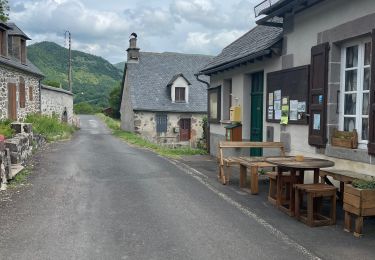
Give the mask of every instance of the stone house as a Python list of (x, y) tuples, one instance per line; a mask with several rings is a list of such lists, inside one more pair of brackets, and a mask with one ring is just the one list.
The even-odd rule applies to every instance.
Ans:
[(28, 113), (33, 113), (40, 112), (40, 81), (42, 80), (43, 76), (42, 72), (27, 59), (26, 41), (31, 39), (13, 23), (4, 23), (0, 22), (0, 80), (1, 84), (0, 99), (0, 118), (5, 119), (7, 118), (16, 121), (24, 119)]
[(72, 124), (75, 119), (73, 113), (73, 93), (64, 89), (48, 86), (41, 84), (41, 113), (45, 115), (50, 115), (48, 116), (56, 115), (62, 121), (67, 123)]
[(127, 50), (128, 54), (127, 62), (125, 66), (123, 85), (123, 93), (121, 107), (121, 126), (123, 130), (139, 133), (144, 137), (154, 142), (165, 143), (176, 143), (195, 146), (197, 140), (201, 138), (203, 133), (202, 120), (207, 114), (207, 86), (196, 79), (194, 75), (202, 67), (210, 61), (212, 57), (204, 55), (173, 53), (168, 52), (162, 53), (140, 52), (136, 44), (137, 38), (133, 36), (130, 40), (130, 46)]
[[(229, 107), (233, 104), (241, 107), (242, 140), (265, 141), (283, 141), (291, 155), (300, 154), (307, 156), (326, 158), (335, 161), (339, 167), (354, 171), (358, 170), (375, 176), (375, 58), (375, 38), (375, 6), (373, 0), (280, 0), (278, 1), (261, 1), (254, 9), (258, 18), (255, 27), (227, 47), (199, 72), (203, 75), (210, 76), (209, 103), (210, 140), (211, 154), (215, 154), (218, 142), (225, 139), (225, 127), (229, 122)], [(352, 149), (332, 145), (331, 138), (335, 129), (352, 132), (355, 128), (358, 135), (358, 148)]]

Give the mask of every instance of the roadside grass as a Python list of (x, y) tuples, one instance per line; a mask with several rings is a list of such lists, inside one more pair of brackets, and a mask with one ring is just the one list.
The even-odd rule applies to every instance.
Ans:
[(49, 141), (54, 141), (66, 139), (70, 138), (76, 129), (75, 127), (70, 125), (66, 123), (61, 122), (56, 116), (51, 116), (36, 114), (29, 114), (26, 118), (25, 122), (32, 123), (33, 130), (34, 132), (43, 136)]
[(7, 188), (13, 189), (16, 188), (21, 185), (25, 185), (27, 182), (28, 177), (31, 171), (31, 167), (26, 167), (21, 171), (11, 180), (9, 182), (7, 186)]
[(180, 158), (181, 156), (192, 155), (203, 155), (208, 153), (202, 149), (196, 149), (187, 147), (183, 148), (171, 148), (162, 146), (151, 142), (134, 133), (124, 131), (120, 129), (120, 121), (109, 117), (105, 115), (100, 113), (101, 114), (96, 114), (99, 118), (105, 122), (108, 127), (112, 130), (113, 135), (125, 141), (130, 144), (140, 147), (148, 149), (153, 151), (160, 155), (172, 158)]

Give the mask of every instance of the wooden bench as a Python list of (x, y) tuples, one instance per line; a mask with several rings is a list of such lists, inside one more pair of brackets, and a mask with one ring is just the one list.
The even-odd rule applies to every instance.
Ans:
[[(220, 141), (218, 147), (218, 154), (219, 172), (218, 177), (221, 182), (225, 185), (229, 180), (230, 173), (229, 171), (229, 167), (235, 165), (240, 165), (241, 163), (261, 162), (266, 159), (263, 157), (240, 157), (242, 156), (236, 157), (232, 156), (224, 157), (223, 149), (248, 148), (261, 148), (280, 149), (280, 156), (285, 156), (285, 152), (283, 143), (279, 142), (236, 142)], [(223, 169), (226, 168), (226, 171)]]

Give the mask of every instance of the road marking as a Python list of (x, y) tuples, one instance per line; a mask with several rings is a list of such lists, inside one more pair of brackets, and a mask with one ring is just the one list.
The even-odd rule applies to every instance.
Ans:
[(225, 194), (221, 192), (208, 183), (208, 177), (202, 173), (195, 169), (179, 161), (172, 160), (168, 158), (160, 156), (168, 161), (184, 172), (188, 174), (197, 180), (204, 185), (210, 190), (243, 213), (250, 218), (254, 220), (265, 228), (269, 232), (276, 237), (281, 241), (294, 248), (300, 253), (310, 259), (317, 260), (321, 260), (321, 258), (312, 253), (312, 252), (303, 246), (292, 239), (290, 237), (273, 226), (253, 212), (248, 208), (243, 206)]

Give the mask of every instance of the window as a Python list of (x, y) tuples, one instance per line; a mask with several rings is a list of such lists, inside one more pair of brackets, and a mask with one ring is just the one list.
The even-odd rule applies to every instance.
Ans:
[(19, 89), (19, 107), (21, 108), (25, 108), (26, 99), (25, 82), (23, 78), (20, 78)]
[(156, 129), (157, 133), (160, 133), (167, 132), (167, 114), (156, 114)]
[(32, 86), (29, 86), (28, 91), (29, 89), (29, 101), (33, 101), (33, 90)]
[(175, 102), (183, 102), (187, 101), (185, 99), (185, 88), (183, 87), (176, 87), (175, 90)]
[(342, 69), (341, 74), (342, 78), (341, 83), (341, 93), (340, 127), (345, 131), (353, 131), (355, 128), (358, 133), (359, 143), (366, 144), (368, 140), (369, 122), (369, 100), (370, 78), (371, 41), (367, 41), (361, 41), (350, 45), (346, 45), (342, 50)]
[(221, 118), (220, 109), (221, 111), (221, 88), (220, 86), (212, 89), (210, 89), (208, 91), (208, 110), (209, 122), (215, 123), (219, 123)]

